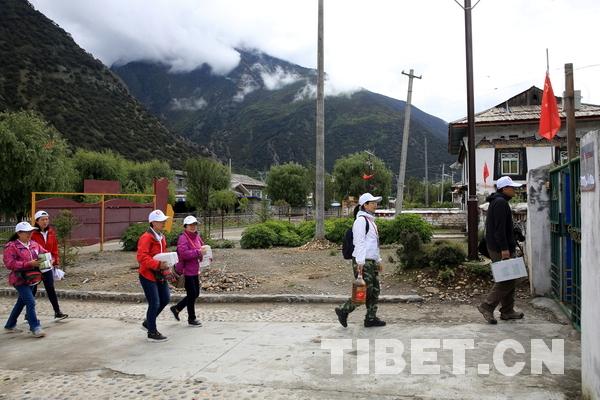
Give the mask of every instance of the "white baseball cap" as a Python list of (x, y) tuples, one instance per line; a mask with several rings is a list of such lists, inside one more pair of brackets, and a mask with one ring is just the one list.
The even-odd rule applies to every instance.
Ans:
[(184, 218), (183, 223), (184, 227), (186, 225), (196, 224), (198, 223), (197, 219), (193, 216), (188, 216)]
[(511, 178), (507, 176), (503, 176), (497, 180), (496, 185), (497, 189), (499, 190), (506, 187), (511, 187), (518, 188), (522, 186), (522, 184), (515, 184)]
[(48, 217), (49, 215), (46, 211), (42, 210), (35, 212), (34, 219), (37, 221), (39, 218), (44, 217)]
[(368, 193), (363, 193), (359, 198), (359, 205), (363, 205), (367, 202), (379, 202), (383, 199), (382, 198), (381, 196), (373, 196), (372, 194)]
[(29, 222), (24, 221), (17, 224), (16, 224), (15, 228), (15, 232), (30, 232), (34, 230), (36, 230), (39, 228), (33, 227), (31, 226)]
[(149, 214), (148, 219), (149, 222), (162, 222), (166, 221), (169, 217), (164, 214), (161, 210), (154, 210)]

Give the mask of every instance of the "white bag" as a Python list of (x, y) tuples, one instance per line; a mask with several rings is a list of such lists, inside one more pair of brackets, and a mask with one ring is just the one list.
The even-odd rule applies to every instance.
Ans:
[(501, 282), (528, 276), (523, 257), (519, 257), (500, 261), (492, 263), (492, 271), (495, 282)]
[(201, 262), (200, 263), (200, 268), (204, 268), (209, 266), (212, 261), (213, 256), (211, 247), (209, 245), (206, 245), (202, 246), (202, 249), (206, 249), (206, 251)]
[(166, 253), (161, 253), (157, 254), (152, 258), (154, 259), (166, 263), (168, 267), (172, 267), (176, 264), (177, 264), (179, 260), (176, 252), (164, 252)]
[(53, 270), (53, 276), (54, 280), (61, 280), (64, 278), (65, 274), (65, 272), (57, 267), (56, 266)]

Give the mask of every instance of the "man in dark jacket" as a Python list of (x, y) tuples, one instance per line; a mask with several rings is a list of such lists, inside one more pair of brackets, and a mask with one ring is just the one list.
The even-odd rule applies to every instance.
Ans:
[[(515, 184), (510, 177), (503, 176), (496, 183), (497, 192), (492, 194), (486, 199), (489, 203), (486, 222), (486, 237), (487, 246), (492, 262), (500, 261), (506, 259), (515, 257), (516, 251), (516, 244), (512, 216), (512, 211), (509, 205), (509, 200), (515, 196), (515, 189), (522, 185)], [(523, 313), (514, 311), (514, 300), (515, 290), (518, 279), (514, 279), (495, 283), (491, 291), (484, 302), (477, 308), (490, 324), (497, 324), (494, 314), (496, 307), (500, 304), (501, 320), (522, 319)]]

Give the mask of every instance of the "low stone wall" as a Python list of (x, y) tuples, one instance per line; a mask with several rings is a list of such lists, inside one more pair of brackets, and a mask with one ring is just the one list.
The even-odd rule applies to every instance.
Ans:
[(466, 212), (459, 209), (453, 209), (443, 208), (441, 209), (411, 209), (402, 211), (403, 214), (416, 214), (435, 227), (440, 228), (465, 230), (467, 219)]

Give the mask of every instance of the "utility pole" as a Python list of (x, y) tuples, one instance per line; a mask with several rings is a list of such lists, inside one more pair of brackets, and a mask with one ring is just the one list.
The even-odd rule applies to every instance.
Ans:
[(577, 156), (577, 145), (575, 125), (575, 115), (574, 92), (573, 64), (568, 62), (565, 66), (565, 98), (567, 130), (567, 148), (569, 161), (573, 159)]
[(444, 167), (447, 165), (443, 164), (442, 165), (442, 187), (440, 190), (440, 204), (444, 202)]
[(468, 225), (467, 229), (468, 233), (468, 258), (472, 260), (478, 259), (478, 251), (477, 247), (478, 237), (478, 203), (476, 189), (475, 148), (474, 142), (475, 138), (474, 99), (473, 74), (472, 32), (471, 10), (472, 12), (471, 0), (465, 0), (463, 9), (465, 17), (465, 38), (466, 60), (467, 103), (467, 116), (468, 138), (467, 154), (468, 158), (468, 198), (467, 203)]
[(315, 239), (320, 240), (324, 239), (325, 234), (324, 229), (324, 65), (323, 42), (323, 0), (318, 0), (318, 62), (316, 120), (316, 184), (314, 200), (316, 228), (315, 229)]
[(395, 209), (396, 215), (400, 215), (402, 210), (403, 196), (407, 155), (410, 119), (412, 91), (412, 84), (413, 78), (421, 79), (423, 76), (416, 76), (413, 74), (414, 70), (410, 68), (410, 72), (407, 74), (403, 71), (401, 73), (409, 77), (407, 100), (405, 107), (404, 124), (403, 132), (401, 156), (400, 169), (397, 184), (397, 191)]
[(425, 163), (425, 205), (428, 209), (429, 205), (429, 190), (428, 169), (428, 162), (427, 137), (424, 137)]

